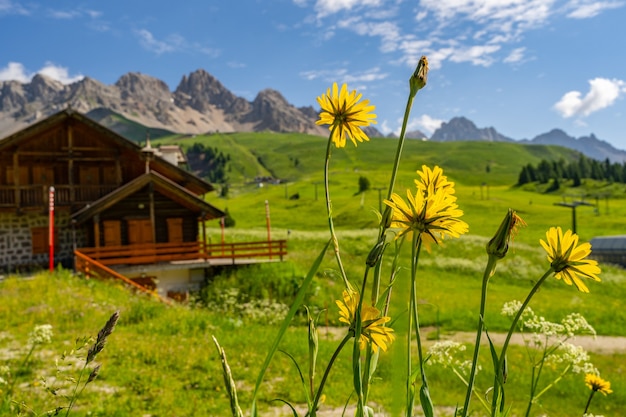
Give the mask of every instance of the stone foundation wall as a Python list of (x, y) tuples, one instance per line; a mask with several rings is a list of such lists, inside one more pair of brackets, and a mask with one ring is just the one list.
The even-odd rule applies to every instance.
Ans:
[[(33, 254), (31, 229), (38, 227), (48, 227), (48, 216), (40, 213), (26, 213), (19, 215), (12, 213), (0, 213), (0, 271), (10, 272), (17, 271), (25, 271), (49, 266), (49, 253)], [(57, 244), (55, 248), (55, 265), (62, 264), (66, 269), (73, 266), (73, 255), (74, 239), (70, 222), (69, 213), (55, 212), (55, 227), (57, 235)], [(81, 242), (85, 241), (85, 235), (82, 231), (76, 230), (77, 247), (81, 247)]]

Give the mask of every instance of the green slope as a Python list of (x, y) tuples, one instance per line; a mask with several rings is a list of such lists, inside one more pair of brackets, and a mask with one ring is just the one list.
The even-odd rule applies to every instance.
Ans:
[[(435, 142), (408, 140), (404, 144), (403, 161), (403, 172), (410, 176), (424, 164), (441, 166), (451, 179), (466, 185), (479, 185), (487, 181), (494, 185), (510, 185), (516, 183), (521, 167), (529, 163), (536, 164), (542, 159), (555, 160), (562, 158), (568, 161), (578, 158), (578, 152), (561, 147), (510, 143), (476, 142)], [(304, 180), (322, 173), (327, 138), (300, 134), (260, 133), (234, 133), (230, 134), (200, 135), (191, 137), (169, 136), (158, 143), (177, 143), (186, 148), (197, 142), (216, 148), (231, 156), (231, 165), (228, 169), (230, 184), (242, 183), (254, 177), (270, 175), (290, 182)], [(398, 140), (383, 138), (374, 138), (369, 142), (355, 147), (350, 144), (342, 149), (332, 149), (332, 167), (336, 170), (361, 172), (365, 175), (386, 176), (392, 167)]]

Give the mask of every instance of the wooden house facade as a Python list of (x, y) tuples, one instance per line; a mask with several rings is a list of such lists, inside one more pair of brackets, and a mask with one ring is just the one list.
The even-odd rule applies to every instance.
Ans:
[[(80, 265), (86, 265), (83, 255), (99, 264), (142, 277), (149, 276), (162, 280), (166, 270), (175, 270), (173, 281), (191, 282), (199, 280), (210, 254), (204, 235), (206, 221), (224, 216), (224, 212), (204, 201), (203, 195), (214, 190), (210, 184), (163, 158), (148, 146), (143, 148), (81, 114), (70, 109), (66, 109), (5, 138), (0, 140), (0, 270), (13, 271), (34, 268), (49, 264), (49, 226), (50, 187), (54, 187), (54, 264), (73, 267), (78, 253), (81, 257)], [(172, 267), (173, 262), (204, 260), (194, 272), (189, 266)]]

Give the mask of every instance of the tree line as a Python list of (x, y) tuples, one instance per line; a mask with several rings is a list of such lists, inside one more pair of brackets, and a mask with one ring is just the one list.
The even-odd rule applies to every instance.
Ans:
[(523, 185), (529, 183), (537, 182), (541, 184), (546, 184), (552, 180), (552, 187), (558, 189), (559, 182), (563, 180), (571, 180), (573, 187), (581, 186), (583, 179), (591, 179), (601, 181), (620, 183), (626, 183), (626, 163), (613, 163), (607, 158), (603, 161), (599, 161), (585, 156), (581, 154), (577, 161), (566, 162), (563, 158), (555, 161), (542, 160), (536, 165), (528, 164), (523, 167), (519, 175), (517, 185)]
[(201, 143), (196, 142), (187, 149), (187, 157), (193, 171), (199, 171), (200, 176), (212, 183), (225, 183), (227, 180), (227, 174), (226, 167), (231, 158), (229, 154), (225, 154), (214, 147), (208, 147)]

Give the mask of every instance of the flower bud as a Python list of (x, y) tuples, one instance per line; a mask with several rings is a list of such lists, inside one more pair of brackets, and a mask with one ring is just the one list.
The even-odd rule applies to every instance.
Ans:
[(421, 89), (425, 86), (427, 82), (428, 66), (428, 61), (426, 56), (422, 56), (419, 61), (415, 70), (409, 81), (410, 87), (410, 97), (413, 98), (417, 93)]
[(520, 226), (524, 226), (527, 224), (510, 208), (493, 238), (488, 242), (486, 249), (488, 255), (493, 255), (499, 258), (503, 258), (507, 254), (509, 246), (509, 241), (516, 235), (517, 231)]
[(371, 250), (366, 260), (366, 265), (370, 267), (374, 267), (380, 260), (387, 245), (385, 241), (384, 234), (382, 237)]
[(309, 378), (312, 384), (315, 374), (316, 362), (318, 353), (319, 345), (318, 336), (318, 332), (316, 327), (314, 318), (310, 314), (309, 309), (305, 306), (308, 320), (308, 335), (309, 357)]

